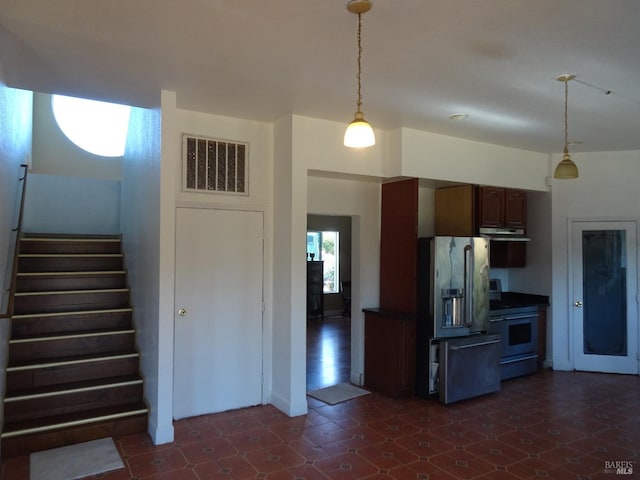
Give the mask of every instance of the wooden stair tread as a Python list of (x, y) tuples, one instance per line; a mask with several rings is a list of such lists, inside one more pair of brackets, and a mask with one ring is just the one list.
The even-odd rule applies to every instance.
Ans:
[(12, 315), (13, 320), (18, 320), (27, 318), (40, 317), (74, 316), (79, 315), (95, 315), (115, 313), (131, 312), (133, 307), (120, 307), (118, 308), (106, 309), (86, 310), (53, 312), (47, 313), (46, 312), (40, 313), (16, 314)]
[(108, 385), (114, 385), (136, 383), (142, 382), (142, 378), (138, 375), (130, 375), (128, 376), (122, 376), (112, 377), (76, 382), (29, 388), (10, 392), (5, 397), (5, 402), (18, 401), (24, 397), (33, 396), (46, 396), (56, 394), (61, 394), (73, 391), (79, 391), (91, 389)]
[(116, 353), (110, 354), (106, 353), (97, 355), (87, 355), (67, 357), (56, 357), (25, 362), (17, 364), (9, 364), (7, 367), (7, 371), (14, 371), (17, 369), (24, 369), (47, 368), (51, 366), (78, 363), (85, 363), (99, 361), (107, 361), (120, 358), (140, 356), (136, 350), (128, 353)]
[(118, 418), (126, 416), (140, 415), (148, 413), (148, 407), (142, 402), (137, 403), (87, 410), (69, 414), (59, 415), (43, 418), (12, 422), (8, 422), (4, 424), (1, 438), (8, 438), (13, 436), (60, 428), (65, 428), (70, 426), (79, 425), (106, 420), (112, 418)]
[(123, 257), (123, 253), (20, 253), (18, 258), (60, 258), (73, 257), (84, 258), (103, 257), (112, 258), (119, 257)]
[(49, 271), (45, 270), (41, 271), (21, 272), (17, 273), (18, 280), (31, 279), (36, 279), (40, 278), (45, 279), (52, 279), (59, 276), (62, 279), (78, 277), (91, 277), (118, 276), (123, 276), (127, 274), (126, 270), (118, 269), (112, 270), (90, 270), (84, 271), (80, 270), (66, 271)]
[(16, 297), (23, 297), (41, 295), (83, 295), (89, 293), (117, 293), (128, 292), (130, 288), (124, 287), (122, 288), (101, 288), (97, 289), (77, 290), (53, 290), (46, 292), (47, 291), (21, 292), (16, 292)]
[(120, 235), (114, 234), (58, 234), (44, 233), (31, 232), (27, 233), (23, 233), (21, 240), (65, 240), (76, 239), (84, 241), (91, 240), (96, 240), (100, 241), (104, 240), (115, 241), (120, 241)]
[(61, 330), (54, 332), (49, 332), (45, 334), (31, 335), (20, 335), (12, 336), (9, 342), (12, 343), (19, 343), (58, 340), (73, 338), (83, 338), (95, 336), (118, 335), (135, 333), (135, 329), (131, 327), (132, 328), (100, 329), (69, 331)]

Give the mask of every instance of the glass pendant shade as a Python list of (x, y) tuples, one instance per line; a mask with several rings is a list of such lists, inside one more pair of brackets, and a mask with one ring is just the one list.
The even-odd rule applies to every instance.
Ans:
[(575, 163), (571, 159), (569, 153), (565, 150), (562, 161), (557, 165), (554, 174), (554, 178), (559, 179), (574, 179), (579, 177), (578, 169)]
[(364, 118), (362, 112), (358, 111), (355, 115), (354, 119), (348, 126), (344, 135), (344, 144), (345, 146), (354, 148), (367, 147), (371, 146), (375, 144), (375, 136), (372, 128), (368, 122)]

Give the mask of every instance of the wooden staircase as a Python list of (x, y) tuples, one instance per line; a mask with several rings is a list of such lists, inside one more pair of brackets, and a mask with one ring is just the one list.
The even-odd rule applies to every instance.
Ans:
[(18, 268), (8, 363), (6, 370), (6, 390), (4, 402), (4, 423), (1, 436), (1, 451), (4, 458), (105, 437), (146, 431), (148, 410), (143, 401), (143, 383), (139, 373), (139, 355), (136, 350), (132, 316), (119, 236), (80, 236), (24, 235), (20, 240)]

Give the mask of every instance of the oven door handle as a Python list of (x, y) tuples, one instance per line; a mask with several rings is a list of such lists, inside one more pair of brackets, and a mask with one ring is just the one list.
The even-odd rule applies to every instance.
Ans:
[(456, 346), (458, 345), (450, 345), (448, 348), (451, 350), (459, 350), (483, 346), (496, 344), (500, 342), (499, 338), (498, 340), (495, 340), (483, 342), (464, 345)]
[(520, 315), (508, 316), (504, 317), (504, 320), (518, 320), (532, 318), (537, 318), (538, 314), (536, 313), (534, 314), (526, 314)]
[(539, 357), (536, 353), (532, 355), (526, 356), (508, 360), (504, 361), (501, 361), (500, 364), (503, 365), (514, 363), (522, 361), (535, 359)]

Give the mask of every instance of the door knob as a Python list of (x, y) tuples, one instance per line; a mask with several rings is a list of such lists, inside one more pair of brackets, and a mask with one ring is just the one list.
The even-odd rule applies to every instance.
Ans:
[(187, 310), (182, 308), (178, 310), (178, 312), (179, 316), (186, 316), (187, 312), (185, 311)]
[(583, 302), (581, 301), (577, 301), (573, 304), (577, 307), (579, 307), (583, 306)]

